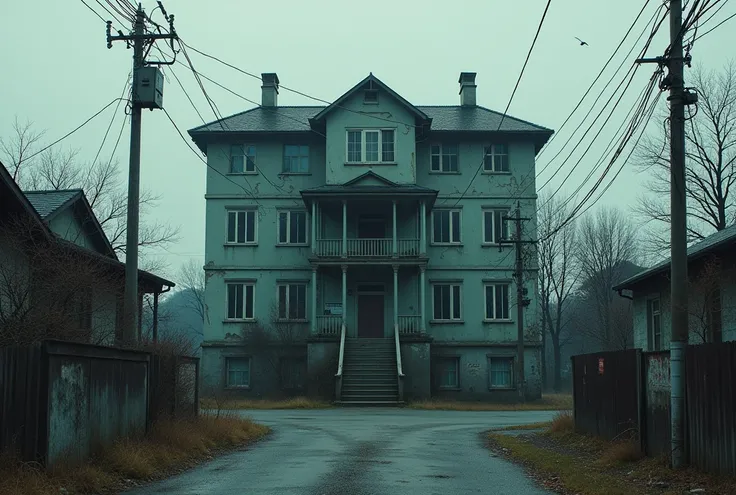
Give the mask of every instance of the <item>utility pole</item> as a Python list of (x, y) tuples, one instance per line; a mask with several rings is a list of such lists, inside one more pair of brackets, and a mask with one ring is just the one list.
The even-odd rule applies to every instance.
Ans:
[(146, 34), (145, 26), (146, 16), (141, 4), (138, 5), (132, 34), (126, 36), (119, 30), (117, 36), (111, 36), (111, 21), (107, 21), (107, 46), (111, 49), (113, 41), (125, 41), (129, 49), (133, 45), (133, 70), (131, 112), (131, 129), (126, 233), (125, 280), (123, 314), (122, 342), (127, 343), (134, 343), (138, 340), (139, 315), (138, 262), (140, 185), (140, 156), (142, 108), (162, 108), (162, 100), (163, 90), (161, 73), (154, 67), (147, 67), (147, 65), (168, 65), (174, 62), (164, 62), (146, 63), (144, 52), (147, 44), (151, 45), (158, 39), (170, 40), (173, 51), (173, 42), (177, 37), (173, 24), (174, 17), (166, 14), (160, 1), (159, 6), (169, 23), (170, 31), (165, 34)]
[(532, 240), (522, 240), (522, 221), (527, 221), (531, 218), (521, 218), (520, 202), (517, 201), (517, 209), (514, 217), (504, 216), (502, 220), (515, 222), (515, 238), (512, 240), (501, 240), (498, 246), (509, 245), (514, 245), (516, 250), (516, 255), (514, 275), (517, 291), (517, 360), (516, 364), (517, 370), (516, 377), (520, 402), (524, 402), (526, 397), (525, 367), (524, 352), (524, 308), (531, 302), (526, 297), (527, 291), (524, 287), (524, 279), (523, 244), (532, 244), (536, 242)]
[(662, 89), (669, 88), (670, 116), (670, 136), (671, 262), (670, 269), (671, 291), (671, 331), (670, 354), (671, 404), (671, 461), (673, 469), (683, 467), (685, 462), (684, 449), (684, 397), (685, 351), (688, 340), (688, 314), (687, 221), (685, 143), (685, 106), (697, 103), (697, 94), (684, 87), (684, 64), (690, 66), (691, 60), (690, 54), (684, 55), (683, 40), (685, 33), (682, 24), (682, 0), (670, 0), (670, 49), (664, 56), (651, 59), (638, 59), (637, 63), (654, 63), (668, 67), (668, 76), (663, 80)]

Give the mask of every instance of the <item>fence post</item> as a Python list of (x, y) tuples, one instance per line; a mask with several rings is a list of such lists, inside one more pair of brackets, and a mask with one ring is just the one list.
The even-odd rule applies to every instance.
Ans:
[(199, 362), (200, 364), (199, 358), (195, 358), (195, 377), (194, 408), (194, 413), (195, 417), (199, 417), (199, 370)]
[(645, 384), (646, 374), (645, 356), (640, 349), (636, 349), (637, 357), (637, 379), (636, 383), (637, 389), (637, 397), (638, 405), (637, 410), (638, 416), (637, 421), (639, 440), (640, 451), (646, 455), (646, 382)]
[(573, 410), (572, 410), (574, 429), (577, 429), (575, 425), (576, 425), (576, 419), (575, 415), (576, 405), (576, 376), (575, 357), (571, 355), (570, 359), (571, 363), (572, 386)]

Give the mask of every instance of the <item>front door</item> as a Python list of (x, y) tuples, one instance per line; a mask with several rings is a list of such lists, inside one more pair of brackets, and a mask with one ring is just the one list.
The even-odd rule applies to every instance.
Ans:
[(362, 294), (358, 296), (358, 310), (357, 314), (358, 320), (358, 338), (380, 338), (384, 337), (384, 296), (381, 294)]

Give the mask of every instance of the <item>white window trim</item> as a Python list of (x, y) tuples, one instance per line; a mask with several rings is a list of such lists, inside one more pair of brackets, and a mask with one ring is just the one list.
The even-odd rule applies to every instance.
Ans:
[[(229, 246), (253, 246), (258, 244), (258, 231), (259, 217), (257, 208), (232, 208), (226, 210), (225, 240), (225, 244)], [(253, 241), (237, 242), (237, 215), (236, 218), (236, 241), (229, 241), (229, 217), (230, 213), (237, 213), (239, 212), (254, 212), (254, 225), (253, 223), (254, 232)], [(247, 229), (245, 238), (247, 239)]]
[(444, 390), (456, 390), (460, 389), (460, 356), (440, 356), (440, 360), (445, 361), (449, 361), (451, 360), (455, 362), (456, 370), (455, 378), (456, 383), (453, 385), (443, 385), (442, 381), (444, 377), (444, 370), (442, 370), (442, 376), (438, 385), (438, 388)]
[[(224, 320), (227, 322), (252, 322), (256, 320), (256, 283), (253, 281), (227, 280), (225, 282), (225, 316)], [(243, 285), (243, 318), (230, 318), (228, 313), (229, 311), (229, 293), (228, 286), (230, 285)], [(246, 286), (250, 286), (253, 287), (253, 295), (252, 299), (253, 313), (253, 317), (249, 318), (245, 318), (246, 308)]]
[[(647, 299), (647, 306), (646, 310), (647, 316), (647, 326), (648, 340), (651, 339), (651, 351), (658, 351), (664, 349), (662, 322), (662, 315), (661, 298), (657, 296), (658, 297), (652, 297)], [(659, 328), (660, 348), (657, 349), (654, 325), (654, 319), (655, 313), (651, 308), (654, 301), (658, 301), (658, 309), (657, 313), (659, 316)]]
[[(277, 209), (276, 234), (276, 245), (281, 246), (302, 247), (309, 246), (310, 238), (309, 216), (307, 211), (303, 209), (290, 209), (285, 208), (281, 209)], [(305, 217), (305, 242), (290, 242), (290, 231), (291, 217), (294, 212), (304, 213)], [(280, 217), (281, 213), (287, 213), (287, 240), (286, 242), (280, 242)]]
[[(484, 282), (483, 286), (484, 318), (484, 322), (508, 322), (512, 321), (511, 316), (511, 302), (510, 298), (511, 292), (511, 284), (506, 281), (498, 281), (496, 282)], [(493, 305), (494, 315), (497, 313), (496, 308), (496, 287), (503, 285), (509, 287), (507, 296), (509, 304), (507, 310), (508, 318), (500, 318), (490, 317), (487, 313), (487, 303), (486, 299), (487, 295), (486, 287), (494, 287), (493, 292)]]
[[(482, 222), (481, 228), (482, 238), (482, 244), (488, 246), (498, 246), (500, 243), (497, 241), (499, 240), (495, 234), (495, 218), (492, 223), (493, 233), (493, 237), (496, 238), (494, 241), (486, 241), (486, 232), (485, 225), (486, 227), (485, 217), (486, 213), (490, 213), (495, 214), (495, 212), (500, 212), (505, 213), (507, 217), (510, 212), (510, 208), (500, 207), (497, 208), (493, 207), (482, 208)], [(509, 220), (502, 220), (507, 222), (507, 232), (510, 232), (508, 224)]]
[[(225, 389), (250, 389), (252, 380), (252, 356), (225, 356)], [(248, 381), (247, 385), (230, 385), (229, 382), (229, 359), (248, 359)]]
[[(432, 303), (431, 321), (439, 323), (462, 323), (464, 314), (463, 305), (463, 290), (462, 283), (454, 281), (438, 281), (440, 280), (431, 282), (432, 294), (431, 293)], [(435, 298), (434, 296), (435, 286), (447, 285), (450, 286), (450, 319), (435, 319)], [(452, 286), (459, 286), (459, 318), (452, 318), (452, 314), (454, 313), (454, 304), (452, 296), (453, 293)]]
[[(491, 355), (492, 356), (487, 356), (488, 376), (488, 386), (489, 390), (512, 390), (516, 389), (516, 359), (512, 356), (507, 356), (499, 355), (495, 356)], [(511, 386), (494, 386), (492, 382), (491, 376), (492, 368), (491, 369), (493, 359), (497, 359), (508, 360), (511, 362), (510, 377)]]
[[(257, 156), (257, 146), (253, 144), (244, 144), (240, 145), (236, 144), (232, 144), (230, 147), (228, 157), (228, 171), (227, 175), (258, 175)], [(244, 168), (243, 172), (232, 172), (232, 146), (242, 146), (243, 148), (244, 163)], [(247, 157), (251, 156), (246, 153), (246, 151), (248, 147), (253, 147), (255, 150), (255, 154), (251, 157), (254, 164), (254, 168), (251, 172), (247, 170)]]
[[(279, 298), (279, 290), (281, 286), (287, 286), (286, 295), (286, 318), (279, 317), (277, 321), (284, 322), (308, 322), (310, 316), (309, 291), (310, 289), (308, 281), (298, 280), (293, 280), (289, 281), (279, 281), (276, 285), (276, 296), (277, 310), (280, 303)], [(288, 317), (290, 304), (289, 291), (288, 287), (292, 285), (305, 285), (305, 318), (300, 318), (292, 319)]]
[[(397, 150), (397, 128), (346, 128), (345, 137), (345, 163), (353, 165), (354, 164), (396, 164)], [(361, 161), (349, 161), (349, 132), (361, 132)], [(378, 132), (378, 161), (366, 161), (366, 132)], [(394, 138), (394, 160), (390, 161), (382, 161), (383, 152), (382, 147), (383, 142), (382, 137), (382, 131), (392, 131)]]
[[(463, 227), (462, 208), (440, 208), (432, 211), (431, 220), (430, 244), (438, 246), (457, 246), (462, 245), (463, 233)], [(456, 241), (450, 240), (449, 242), (435, 241), (435, 228), (434, 215), (441, 211), (449, 211), (449, 227), (450, 237), (452, 237), (453, 217), (452, 212), (458, 212), (460, 220), (460, 227), (459, 229), (460, 239)]]
[[(460, 148), (459, 144), (450, 142), (446, 143), (440, 143), (436, 142), (430, 144), (429, 149), (429, 174), (460, 174)], [(446, 171), (443, 170), (443, 165), (444, 147), (447, 145), (456, 146), (457, 150), (457, 170), (453, 171), (450, 170)], [(434, 156), (432, 152), (432, 148), (436, 146), (440, 146), (440, 152), (439, 156), (440, 160), (440, 165), (439, 170), (432, 169), (432, 157)]]
[[(484, 158), (482, 172), (486, 174), (511, 174), (511, 169), (510, 156), (508, 144), (504, 143), (488, 143), (483, 146), (484, 150)], [(497, 170), (495, 156), (506, 156), (509, 170), (505, 171)], [(495, 148), (497, 145), (506, 146), (506, 154), (495, 153)], [(492, 169), (490, 170), (486, 169), (486, 164), (485, 159), (488, 155), (492, 157)], [(491, 153), (486, 153), (486, 148), (491, 147)]]

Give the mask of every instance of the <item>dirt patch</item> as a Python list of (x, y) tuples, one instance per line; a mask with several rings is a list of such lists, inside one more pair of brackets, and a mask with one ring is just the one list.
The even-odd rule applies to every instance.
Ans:
[(572, 398), (570, 395), (558, 394), (543, 395), (545, 396), (538, 400), (521, 403), (494, 403), (463, 401), (437, 400), (432, 400), (413, 402), (407, 406), (412, 409), (433, 410), (476, 411), (517, 411), (568, 410), (572, 409)]

